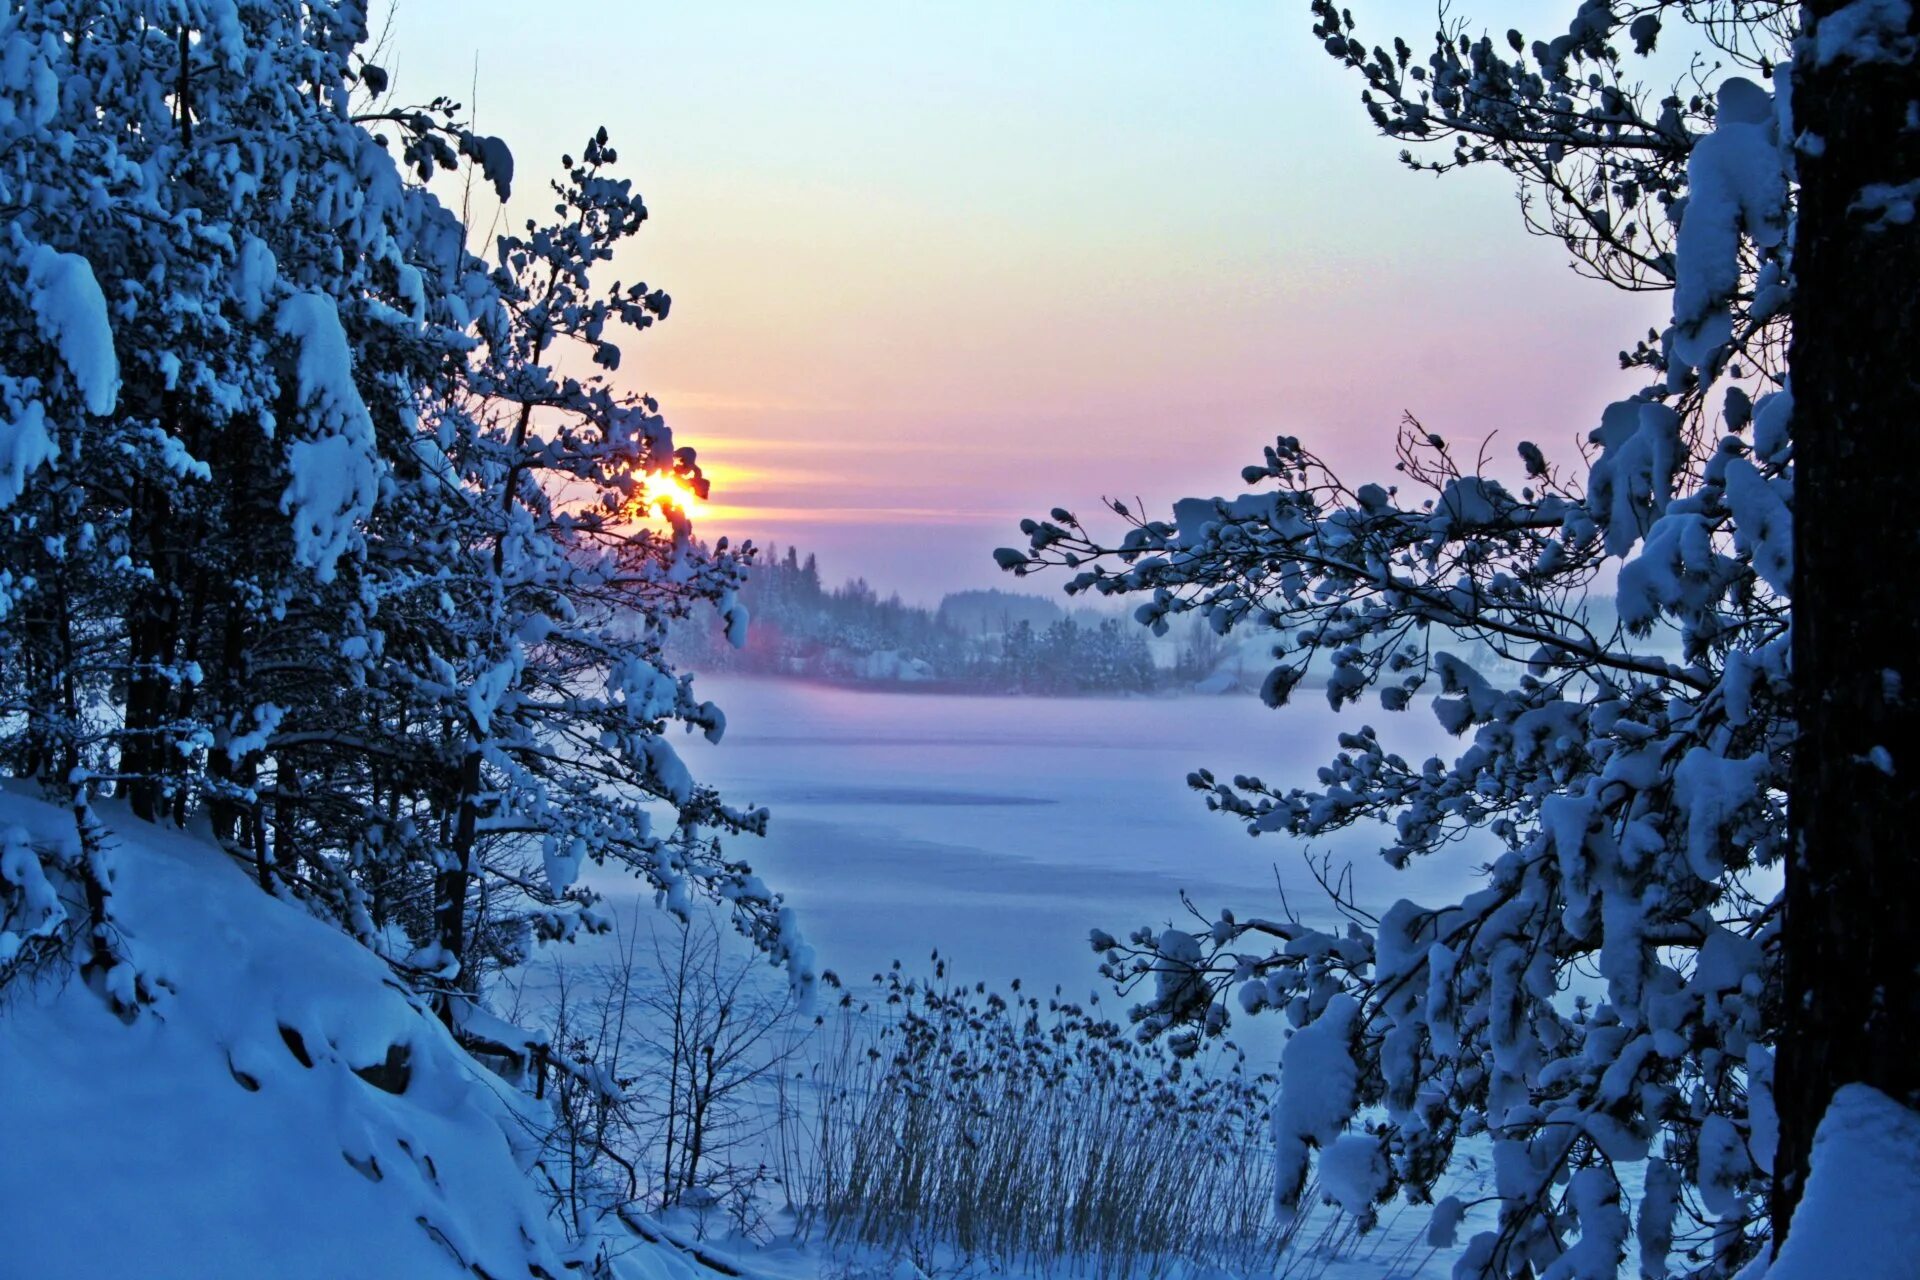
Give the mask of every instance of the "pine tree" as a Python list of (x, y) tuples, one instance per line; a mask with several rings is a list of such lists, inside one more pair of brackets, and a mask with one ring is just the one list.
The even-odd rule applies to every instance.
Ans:
[[(25, 570), (9, 582), (0, 632), (6, 703), (25, 713), (16, 767), (69, 794), (85, 844), (95, 829), (88, 798), (108, 784), (143, 818), (178, 820), (205, 801), (231, 836), (237, 807), (257, 804), (245, 781), (250, 744), (279, 711), (264, 696), (262, 651), (281, 653), (312, 620), (312, 602), (335, 589), (376, 497), (381, 447), (401, 444), (389, 424), (413, 386), (430, 380), (466, 344), (424, 305), (458, 289), (465, 264), (458, 222), (403, 178), (381, 144), (351, 120), (351, 93), (378, 74), (352, 53), (367, 33), (358, 7), (269, 3), (90, 6), (51, 2), (17, 6), (6, 28), (6, 271), (7, 429), (0, 436), (8, 562)], [(419, 111), (395, 122), (394, 140), (411, 161), (474, 143), (444, 112)], [(105, 853), (83, 859), (96, 939), (112, 939)]]
[(505, 199), (514, 161), (504, 142), (466, 129), (455, 102), (395, 105), (383, 70), (360, 57), (367, 19), (361, 4), (254, 0), (101, 6), (33, 0), (0, 24), (0, 292), (0, 759), (72, 803), (82, 854), (53, 871), (88, 901), (84, 959), (120, 1006), (137, 1004), (142, 978), (111, 918), (112, 858), (92, 801), (111, 793), (147, 821), (180, 823), (200, 816), (268, 892), (295, 896), (338, 921), (436, 997), (450, 1020), (490, 963), (522, 957), (530, 939), (597, 925), (576, 873), (583, 858), (624, 864), (681, 908), (697, 893), (726, 900), (742, 930), (805, 980), (805, 953), (776, 896), (722, 850), (722, 838), (761, 829), (763, 811), (731, 806), (689, 777), (665, 737), (674, 726), (719, 734), (724, 719), (661, 654), (667, 622), (712, 604), (736, 641), (746, 622), (734, 596), (752, 549), (702, 544), (649, 487), (665, 480), (705, 492), (693, 450), (676, 446), (654, 402), (558, 369), (563, 346), (608, 372), (620, 364), (619, 330), (642, 330), (668, 314), (664, 291), (601, 281), (608, 256), (646, 217), (602, 131), (556, 185), (560, 220), (500, 239), (490, 262), (468, 250), (468, 228), (434, 196), (427, 180), (466, 165)]

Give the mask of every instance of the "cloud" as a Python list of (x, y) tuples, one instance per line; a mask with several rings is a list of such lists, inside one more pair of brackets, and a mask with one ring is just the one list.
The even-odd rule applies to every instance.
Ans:
[(1016, 523), (1019, 517), (1015, 513), (974, 508), (831, 506), (761, 506), (709, 504), (701, 522), (703, 530), (726, 532), (720, 525), (732, 522), (772, 525), (983, 525)]

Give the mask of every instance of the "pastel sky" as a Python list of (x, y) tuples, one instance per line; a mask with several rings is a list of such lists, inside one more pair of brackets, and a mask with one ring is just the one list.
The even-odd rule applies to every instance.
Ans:
[[(1238, 492), (1238, 472), (1274, 433), (1296, 434), (1355, 470), (1382, 474), (1403, 409), (1457, 442), (1497, 432), (1496, 453), (1527, 437), (1567, 450), (1623, 385), (1613, 356), (1657, 317), (1657, 305), (1575, 277), (1557, 244), (1524, 235), (1508, 181), (1493, 169), (1441, 180), (1406, 172), (1360, 111), (1357, 82), (1316, 46), (1303, 4), (1013, 0), (855, 2), (400, 0), (384, 57), (404, 101), (445, 93), (473, 104), (479, 128), (508, 138), (520, 166), (512, 216), (536, 212), (557, 158), (605, 123), (652, 216), (622, 274), (673, 294), (672, 318), (631, 346), (620, 378), (659, 397), (680, 441), (696, 445), (716, 487), (699, 531), (812, 548), (832, 579), (856, 575), (925, 603), (958, 586), (1014, 585), (991, 566), (991, 548), (1019, 541), (1016, 520), (1062, 504), (1087, 513), (1107, 494), (1163, 505), (1182, 495)], [(1431, 2), (1355, 4), (1370, 40), (1432, 30)], [(1486, 6), (1488, 25), (1506, 26), (1511, 4)]]

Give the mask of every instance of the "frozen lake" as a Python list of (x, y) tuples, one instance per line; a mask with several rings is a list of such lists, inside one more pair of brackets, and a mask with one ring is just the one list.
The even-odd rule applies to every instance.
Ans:
[[(730, 848), (787, 896), (824, 965), (856, 984), (896, 958), (919, 971), (935, 946), (967, 979), (1061, 986), (1070, 999), (1102, 987), (1086, 937), (1096, 925), (1117, 934), (1182, 918), (1181, 890), (1211, 917), (1224, 904), (1243, 914), (1279, 912), (1276, 872), (1296, 912), (1309, 919), (1329, 916), (1298, 844), (1278, 836), (1249, 837), (1237, 821), (1208, 811), (1184, 779), (1197, 766), (1304, 785), (1337, 750), (1336, 731), (1371, 722), (1389, 747), (1414, 759), (1457, 750), (1422, 706), (1398, 716), (1370, 708), (1332, 713), (1319, 693), (1303, 690), (1289, 708), (1271, 712), (1253, 696), (1051, 699), (870, 692), (786, 681), (705, 678), (696, 687), (725, 709), (730, 725), (722, 743), (675, 739), (691, 768), (737, 804), (765, 804), (774, 814), (766, 840), (737, 840)], [(1473, 857), (1456, 849), (1444, 861), (1395, 874), (1374, 855), (1386, 832), (1377, 826), (1350, 832), (1313, 850), (1352, 860), (1362, 904), (1376, 911), (1401, 896), (1431, 901), (1473, 876)]]
[[(1323, 923), (1334, 918), (1306, 860), (1323, 852), (1351, 865), (1359, 904), (1376, 915), (1401, 896), (1437, 903), (1476, 881), (1476, 852), (1459, 846), (1405, 872), (1394, 872), (1376, 856), (1387, 829), (1371, 824), (1309, 849), (1280, 836), (1249, 837), (1238, 821), (1210, 812), (1184, 781), (1191, 769), (1257, 774), (1276, 784), (1305, 785), (1338, 750), (1337, 732), (1372, 723), (1387, 746), (1414, 761), (1458, 752), (1422, 702), (1402, 715), (1367, 707), (1332, 713), (1319, 692), (1302, 690), (1293, 706), (1271, 712), (1253, 696), (1053, 699), (874, 692), (779, 680), (706, 678), (696, 686), (728, 713), (724, 741), (675, 740), (697, 778), (718, 786), (733, 804), (769, 806), (769, 836), (729, 845), (793, 905), (821, 964), (855, 987), (898, 958), (910, 972), (925, 974), (934, 948), (953, 965), (950, 976), (1002, 988), (1017, 976), (1030, 992), (1058, 985), (1069, 1000), (1096, 994), (1124, 1022), (1086, 939), (1094, 926), (1117, 934), (1185, 919), (1182, 890), (1209, 919), (1225, 904), (1242, 914), (1278, 914), (1277, 875), (1296, 914)], [(1368, 1279), (1445, 1276), (1450, 1262), (1419, 1243), (1428, 1212), (1393, 1207), (1382, 1230), (1332, 1255), (1305, 1248), (1298, 1275)], [(1274, 1066), (1282, 1038), (1279, 1018), (1239, 1019), (1233, 1033), (1258, 1069)], [(1480, 1172), (1449, 1176), (1442, 1193), (1481, 1194)], [(597, 884), (616, 896), (623, 884), (602, 871)], [(1305, 1238), (1338, 1226), (1329, 1214)], [(1467, 1231), (1487, 1225), (1476, 1209)]]

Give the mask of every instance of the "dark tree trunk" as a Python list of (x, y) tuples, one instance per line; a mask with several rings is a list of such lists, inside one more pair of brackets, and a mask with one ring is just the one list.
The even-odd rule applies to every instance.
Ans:
[(65, 786), (78, 766), (78, 708), (72, 623), (67, 576), (71, 568), (42, 555), (34, 569), (41, 585), (22, 612), (22, 669), (27, 705), (26, 733), (13, 764), (15, 775), (49, 785)]
[[(183, 575), (191, 584), (184, 592), (189, 601), (180, 639), (182, 661), (188, 664), (203, 665), (202, 643), (214, 571), (207, 562), (208, 540), (203, 531), (197, 531), (189, 545), (200, 550), (192, 557), (183, 557)], [(193, 717), (203, 688), (209, 684), (204, 675), (199, 683), (188, 683), (179, 691), (174, 707), (177, 721), (187, 721)], [(174, 824), (185, 826), (192, 794), (187, 787), (179, 787), (169, 798)], [(228, 673), (223, 668), (216, 671), (210, 690), (215, 703), (230, 701), (234, 692), (228, 681)]]
[[(256, 873), (263, 888), (272, 889), (272, 877), (264, 841), (256, 834), (261, 822), (259, 802), (248, 804), (237, 794), (252, 790), (257, 783), (263, 752), (255, 751), (235, 760), (227, 751), (237, 727), (249, 718), (262, 693), (251, 676), (251, 649), (255, 636), (255, 611), (246, 573), (258, 573), (257, 558), (234, 554), (228, 562), (200, 565), (202, 577), (217, 600), (219, 655), (212, 674), (216, 746), (207, 755), (207, 775), (214, 784), (209, 809), (216, 838), (231, 851), (253, 848)], [(234, 445), (235, 427), (231, 424), (211, 441), (208, 451), (217, 469), (228, 477), (226, 526), (230, 545), (238, 541), (232, 531), (272, 527), (272, 500), (262, 489), (252, 450)]]
[(244, 803), (240, 793), (252, 790), (258, 780), (260, 752), (250, 752), (237, 761), (229, 753), (234, 720), (242, 713), (248, 683), (246, 679), (247, 635), (244, 607), (237, 590), (229, 587), (221, 627), (221, 654), (216, 668), (215, 691), (223, 704), (220, 708), (221, 727), (207, 759), (207, 774), (213, 786), (208, 806), (215, 838), (231, 852), (251, 850), (261, 888), (272, 891), (271, 865), (265, 855), (265, 842), (257, 838), (260, 814), (258, 802)]
[(73, 596), (62, 579), (56, 583), (53, 593), (57, 625), (59, 676), (58, 681), (59, 703), (63, 728), (58, 753), (58, 777), (61, 782), (70, 785), (79, 768), (81, 758), (79, 744), (80, 725), (77, 666), (79, 659), (74, 642)]
[[(63, 703), (57, 692), (62, 674), (58, 666), (61, 647), (57, 638), (61, 622), (52, 590), (43, 585), (30, 604), (21, 609), (22, 659), (23, 684), (27, 692), (27, 728), (12, 766), (15, 776), (46, 782), (54, 776), (61, 734), (58, 718)], [(43, 567), (41, 582), (45, 584), (52, 575)]]
[(158, 821), (162, 816), (166, 774), (173, 770), (172, 746), (165, 729), (172, 722), (173, 682), (168, 672), (174, 659), (180, 626), (178, 588), (171, 542), (172, 508), (162, 487), (142, 483), (134, 499), (133, 540), (152, 576), (135, 590), (128, 614), (129, 668), (120, 751), (120, 772), (127, 777), (127, 791), (134, 814), (147, 821)]
[[(436, 874), (435, 901), (437, 940), (444, 951), (464, 963), (466, 948), (466, 903), (471, 880), (473, 854), (477, 838), (483, 776), (481, 752), (471, 746), (463, 755), (458, 780), (458, 814), (452, 841), (450, 863)], [(444, 992), (437, 1003), (440, 1016), (451, 1027), (453, 1023), (453, 1000)], [(456, 983), (465, 983), (468, 977), (463, 971)]]
[[(1801, 194), (1793, 249), (1797, 281), (1791, 361), (1795, 409), (1795, 559), (1793, 656), (1800, 734), (1790, 772), (1794, 852), (1785, 877), (1783, 1027), (1775, 1086), (1781, 1126), (1772, 1217), (1777, 1248), (1803, 1190), (1814, 1129), (1838, 1086), (1862, 1081), (1909, 1105), (1920, 1103), (1920, 992), (1912, 912), (1920, 897), (1920, 864), (1912, 831), (1920, 816), (1920, 591), (1910, 576), (1920, 545), (1920, 380), (1920, 223), (1883, 219), (1860, 203), (1865, 188), (1920, 180), (1920, 132), (1909, 120), (1920, 86), (1913, 62), (1830, 60), (1822, 66), (1805, 41), (1793, 72), (1795, 125), (1806, 144), (1798, 151)], [(1840, 3), (1818, 0), (1803, 10), (1810, 31)]]

